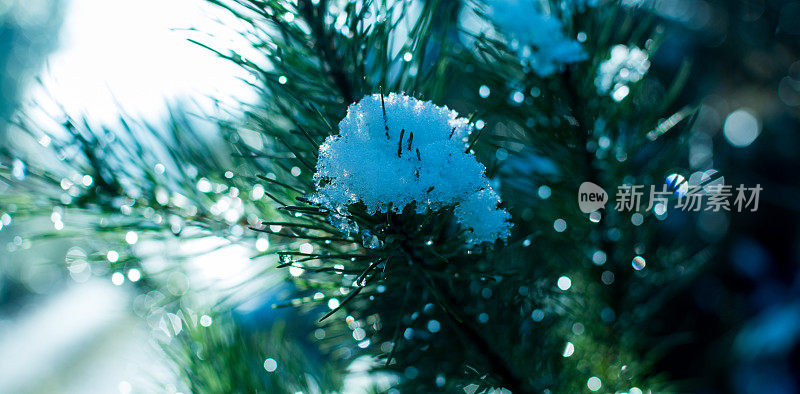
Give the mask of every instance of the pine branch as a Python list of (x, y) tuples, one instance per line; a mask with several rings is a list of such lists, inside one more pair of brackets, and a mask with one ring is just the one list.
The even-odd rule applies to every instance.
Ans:
[(504, 354), (498, 351), (497, 347), (492, 345), (488, 339), (466, 320), (462, 318), (463, 313), (457, 313), (454, 305), (460, 305), (452, 294), (447, 290), (447, 286), (437, 286), (433, 279), (425, 273), (423, 273), (426, 280), (429, 284), (430, 289), (437, 294), (443, 305), (452, 324), (461, 335), (465, 346), (475, 346), (477, 353), (486, 357), (487, 363), (494, 375), (498, 377), (502, 386), (508, 389), (513, 393), (532, 393), (523, 379), (508, 362)]
[(301, 0), (299, 6), (301, 13), (311, 28), (314, 39), (314, 46), (317, 51), (325, 69), (330, 75), (335, 87), (338, 89), (341, 95), (347, 103), (354, 102), (356, 98), (353, 93), (347, 75), (342, 67), (344, 63), (341, 58), (337, 55), (334, 42), (324, 25), (324, 12), (327, 8), (327, 0), (320, 0), (318, 5), (314, 5), (311, 0)]

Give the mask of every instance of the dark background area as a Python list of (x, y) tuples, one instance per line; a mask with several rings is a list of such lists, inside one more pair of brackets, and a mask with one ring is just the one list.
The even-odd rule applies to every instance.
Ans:
[[(672, 75), (685, 57), (692, 60), (692, 72), (680, 102), (700, 105), (700, 113), (690, 136), (704, 133), (713, 143), (713, 168), (719, 171), (729, 185), (763, 186), (758, 212), (731, 213), (717, 226), (724, 232), (710, 266), (689, 288), (669, 304), (682, 319), (656, 322), (658, 331), (687, 335), (665, 355), (659, 369), (703, 393), (800, 393), (800, 258), (798, 226), (800, 149), (800, 124), (798, 120), (800, 99), (800, 2), (771, 0), (678, 0), (662, 3), (658, 10), (669, 22), (667, 39), (654, 61), (656, 72)], [(761, 122), (761, 134), (750, 146), (739, 148), (727, 143), (722, 132), (725, 116), (739, 108), (749, 108)]]

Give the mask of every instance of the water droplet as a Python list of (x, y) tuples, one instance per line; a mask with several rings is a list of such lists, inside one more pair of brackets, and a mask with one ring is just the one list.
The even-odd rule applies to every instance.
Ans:
[(299, 246), (299, 252), (305, 254), (309, 254), (313, 253), (314, 249), (312, 245), (309, 243), (304, 243)]
[(761, 132), (761, 124), (752, 111), (743, 108), (735, 111), (728, 115), (723, 126), (723, 133), (728, 142), (733, 146), (742, 148), (751, 145)]
[(12, 166), (12, 174), (14, 178), (20, 181), (24, 180), (26, 177), (26, 167), (25, 163), (18, 159), (14, 159)]
[(565, 346), (564, 350), (562, 354), (563, 357), (570, 357), (574, 352), (575, 351), (574, 346), (571, 342), (567, 342)]
[(641, 256), (636, 256), (632, 261), (632, 265), (634, 269), (638, 271), (643, 269), (646, 267), (646, 263), (645, 259)]
[(615, 275), (610, 271), (604, 271), (601, 275), (601, 280), (604, 284), (609, 285), (613, 283), (615, 279)]
[(304, 269), (300, 267), (291, 266), (290, 268), (289, 266), (289, 274), (294, 277), (298, 277), (302, 275), (304, 273)]
[(382, 247), (382, 243), (380, 239), (375, 235), (370, 233), (370, 231), (365, 229), (361, 232), (362, 244), (365, 247), (369, 249), (376, 249)]
[(329, 220), (331, 224), (341, 231), (347, 235), (358, 232), (358, 224), (353, 221), (346, 216), (338, 213), (331, 213), (329, 216)]
[(597, 391), (601, 389), (602, 384), (601, 380), (597, 377), (593, 376), (588, 379), (587, 383), (587, 387), (592, 391)]
[(211, 182), (207, 179), (205, 178), (201, 178), (197, 183), (197, 190), (203, 193), (209, 193), (213, 190), (213, 186)]
[(605, 307), (601, 312), (601, 319), (605, 322), (613, 322), (616, 316), (614, 315), (616, 315), (613, 309), (609, 307)]
[(551, 195), (551, 190), (547, 185), (543, 185), (538, 188), (538, 189), (537, 193), (540, 199), (548, 199)]
[(115, 285), (119, 286), (123, 284), (125, 279), (123, 274), (119, 272), (115, 272), (117, 273), (112, 274), (111, 279), (112, 283)]
[(256, 241), (255, 245), (257, 250), (261, 252), (268, 250), (270, 244), (268, 238), (263, 237), (259, 237)]
[(599, 250), (592, 255), (592, 261), (597, 265), (602, 265), (606, 262), (607, 258), (606, 252)]
[(132, 282), (136, 282), (140, 280), (142, 275), (140, 270), (134, 268), (129, 270), (127, 275), (128, 279)]
[(264, 363), (264, 367), (267, 372), (274, 372), (277, 368), (278, 367), (277, 363), (274, 359), (270, 358), (267, 358)]
[(107, 252), (107, 260), (112, 263), (114, 263), (118, 261), (119, 259), (119, 253), (113, 250)]
[(125, 239), (127, 243), (132, 245), (137, 243), (138, 241), (138, 236), (136, 232), (130, 231), (126, 233)]
[(570, 278), (566, 276), (562, 276), (557, 280), (557, 284), (558, 288), (564, 291), (568, 290), (571, 287), (572, 283)]
[(612, 93), (612, 97), (615, 101), (619, 102), (621, 101), (626, 97), (627, 97), (630, 92), (630, 88), (628, 86), (622, 85), (617, 85)]
[(689, 185), (685, 178), (679, 174), (674, 173), (667, 176), (665, 182), (669, 190), (673, 191), (676, 196), (681, 197), (685, 196), (689, 189)]

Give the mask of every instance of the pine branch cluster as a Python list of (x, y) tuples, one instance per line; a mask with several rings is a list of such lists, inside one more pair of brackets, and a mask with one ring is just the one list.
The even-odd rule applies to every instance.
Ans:
[[(214, 136), (207, 137), (194, 120), (177, 115), (165, 129), (122, 118), (114, 131), (71, 118), (55, 123), (63, 137), (27, 118), (17, 126), (42, 143), (55, 162), (27, 160), (24, 176), (15, 176), (12, 160), (18, 152), (8, 151), (0, 179), (13, 187), (3, 198), (2, 209), (20, 218), (59, 214), (75, 238), (103, 235), (106, 248), (122, 251), (107, 273), (141, 269), (146, 277), (136, 285), (152, 298), (145, 312), (180, 321), (169, 326), (165, 348), (187, 388), (195, 392), (332, 392), (342, 387), (344, 366), (358, 359), (371, 359), (374, 372), (388, 372), (392, 388), (400, 392), (475, 392), (503, 388), (516, 392), (580, 392), (593, 377), (608, 391), (669, 390), (676, 386), (654, 368), (664, 347), (677, 340), (654, 328), (661, 304), (673, 296), (710, 255), (687, 233), (665, 231), (662, 219), (649, 211), (638, 225), (629, 215), (606, 208), (598, 218), (579, 212), (574, 201), (578, 187), (584, 180), (612, 188), (624, 183), (661, 184), (668, 174), (680, 172), (686, 161), (681, 132), (690, 126), (693, 110), (673, 103), (688, 74), (683, 68), (669, 84), (650, 74), (630, 85), (622, 98), (597, 89), (595, 78), (615, 45), (636, 46), (652, 57), (664, 37), (650, 11), (606, 0), (591, 8), (578, 1), (543, 1), (568, 37), (581, 37), (587, 59), (566, 64), (544, 77), (521, 59), (515, 43), (498, 34), (484, 3), (298, 0), (209, 0), (248, 25), (242, 34), (263, 57), (256, 58), (197, 42), (250, 72), (261, 101), (246, 107), (244, 120), (213, 122)], [(476, 125), (467, 150), (476, 155), (515, 223), (508, 241), (468, 245), (450, 207), (419, 214), (415, 209), (373, 213), (359, 202), (340, 211), (311, 202), (320, 147), (336, 130), (349, 105), (369, 94), (399, 92), (454, 109)], [(264, 269), (249, 280), (270, 277), (291, 295), (267, 299), (268, 324), (250, 326), (234, 289), (211, 306), (195, 301), (203, 290), (164, 291), (185, 268), (180, 258), (158, 273), (147, 268), (145, 252), (122, 240), (131, 231), (141, 238), (163, 242), (217, 236), (251, 248)], [(483, 30), (464, 29), (461, 22), (467, 17), (480, 19)], [(630, 267), (635, 256), (647, 256), (645, 271)], [(109, 264), (101, 249), (92, 256), (94, 265)], [(62, 228), (40, 237), (65, 237)], [(254, 249), (265, 236), (270, 248)], [(284, 269), (276, 281), (274, 266)]]

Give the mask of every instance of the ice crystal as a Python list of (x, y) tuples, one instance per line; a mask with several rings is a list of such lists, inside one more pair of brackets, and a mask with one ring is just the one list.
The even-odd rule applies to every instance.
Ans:
[(382, 247), (382, 243), (379, 238), (368, 230), (361, 230), (362, 247), (363, 246), (369, 249), (376, 249)]
[(339, 124), (339, 134), (328, 137), (321, 146), (314, 180), (318, 190), (310, 197), (311, 201), (335, 212), (342, 212), (345, 206), (361, 202), (365, 205), (369, 213), (394, 211), (398, 213), (412, 205), (419, 214), (454, 206), (456, 218), (466, 231), (467, 242), (471, 245), (508, 237), (510, 230), (509, 213), (496, 207), (501, 201), (490, 186), (484, 174), (485, 168), (466, 150), (472, 125), (452, 110), (402, 94), (393, 93), (384, 97), (380, 94), (368, 95), (348, 108), (346, 116)]

